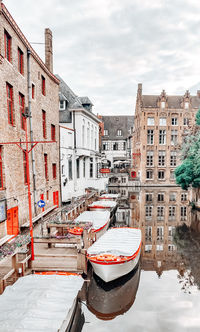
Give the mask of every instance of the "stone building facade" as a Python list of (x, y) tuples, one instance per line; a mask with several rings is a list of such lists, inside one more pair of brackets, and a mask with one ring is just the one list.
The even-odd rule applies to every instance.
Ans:
[(142, 185), (175, 185), (174, 169), (180, 164), (179, 157), (179, 150), (182, 142), (183, 136), (189, 134), (189, 128), (192, 127), (195, 122), (195, 116), (200, 106), (200, 91), (197, 91), (197, 96), (191, 96), (188, 90), (183, 96), (168, 96), (164, 90), (162, 91), (160, 95), (142, 95), (142, 84), (138, 84), (137, 96), (135, 114), (135, 124), (133, 136), (133, 166)]
[[(24, 151), (21, 150), (26, 148), (24, 143), (26, 140), (26, 123), (27, 123), (28, 142), (33, 141), (37, 143), (29, 154), (32, 212), (34, 217), (43, 211), (37, 205), (37, 201), (43, 199), (46, 203), (44, 210), (48, 210), (59, 205), (59, 111), (59, 81), (52, 73), (52, 38), (51, 31), (47, 28), (45, 33), (46, 51), (46, 64), (42, 61), (33, 49), (2, 2), (0, 0), (0, 119), (0, 192), (1, 214), (4, 213), (3, 201), (6, 201), (6, 213), (5, 218), (1, 217), (0, 230), (0, 238), (9, 235), (15, 235), (20, 231), (20, 226), (29, 220), (27, 177), (27, 164)], [(25, 113), (29, 115), (26, 121), (24, 115)], [(19, 142), (16, 144), (4, 144), (4, 143)], [(31, 144), (29, 143), (29, 150), (31, 150)]]
[(130, 162), (131, 152), (131, 142), (130, 138), (133, 130), (134, 122), (134, 116), (102, 116), (101, 119), (103, 124), (101, 127), (102, 134), (101, 137), (101, 150), (102, 154), (104, 154), (106, 159), (110, 161), (110, 166), (114, 168), (114, 165), (119, 165), (118, 162), (122, 161), (126, 162)]

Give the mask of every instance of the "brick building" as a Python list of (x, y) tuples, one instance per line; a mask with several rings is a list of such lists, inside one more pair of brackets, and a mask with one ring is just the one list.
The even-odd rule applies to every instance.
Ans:
[[(45, 29), (45, 63), (42, 61), (33, 49), (2, 2), (0, 0), (0, 119), (0, 221), (0, 238), (10, 235), (18, 233), (22, 224), (29, 220), (27, 177), (26, 171), (27, 165), (25, 154), (20, 148), (26, 149), (25, 143), (4, 145), (5, 142), (24, 142), (26, 139), (25, 122), (24, 113), (28, 113), (30, 116), (27, 120), (27, 125), (28, 141), (56, 141), (53, 143), (41, 143), (36, 145), (29, 154), (30, 174), (32, 205), (33, 218), (43, 211), (36, 204), (38, 200), (43, 199), (46, 203), (44, 210), (48, 211), (59, 204), (59, 132), (58, 128), (59, 122), (59, 94), (59, 81), (52, 73), (52, 35), (49, 29)], [(6, 201), (7, 213), (4, 210), (4, 204)], [(31, 146), (29, 143), (29, 151)]]
[(183, 96), (168, 96), (163, 89), (160, 95), (142, 95), (142, 84), (138, 84), (137, 98), (136, 102), (135, 119), (135, 124), (133, 136), (133, 167), (136, 171), (137, 175), (140, 179), (141, 184), (150, 185), (175, 185), (174, 169), (180, 164), (179, 157), (179, 149), (182, 143), (183, 135), (189, 134), (189, 128), (192, 127), (195, 122), (195, 116), (200, 106), (200, 91), (197, 91), (197, 96), (191, 96), (188, 90)]

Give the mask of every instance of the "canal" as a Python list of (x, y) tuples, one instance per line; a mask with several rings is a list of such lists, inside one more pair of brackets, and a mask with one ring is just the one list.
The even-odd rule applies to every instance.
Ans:
[(86, 296), (82, 302), (82, 309), (85, 319), (82, 331), (87, 332), (93, 331), (98, 332), (124, 332), (141, 331), (163, 332), (167, 331), (178, 332), (186, 332), (200, 331), (200, 242), (199, 235), (190, 232), (190, 218), (189, 193), (175, 187), (147, 187), (134, 190), (110, 188), (110, 192), (115, 193), (119, 191), (121, 195), (120, 203), (116, 215), (115, 227), (126, 225), (142, 229), (142, 249), (140, 263), (137, 269), (121, 279), (108, 285), (101, 282), (99, 278), (94, 276), (87, 284)]

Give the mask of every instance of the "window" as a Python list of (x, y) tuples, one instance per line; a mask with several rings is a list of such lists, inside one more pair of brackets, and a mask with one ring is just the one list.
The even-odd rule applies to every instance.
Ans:
[(118, 129), (120, 130), (117, 130), (117, 136), (122, 136), (122, 130)]
[(42, 118), (43, 132), (43, 138), (46, 138), (46, 113), (43, 109), (42, 112)]
[(172, 201), (176, 201), (176, 194), (177, 193), (171, 192), (169, 194), (169, 200)]
[(164, 207), (162, 206), (158, 206), (157, 209), (157, 219), (159, 220), (163, 220), (164, 218)]
[(68, 137), (67, 138), (68, 144), (68, 148), (72, 149), (73, 147), (73, 137), (72, 132), (68, 132)]
[(19, 103), (20, 113), (21, 125), (21, 129), (25, 130), (25, 122), (26, 120), (24, 116), (25, 109), (24, 94), (23, 96), (20, 92), (19, 95)]
[(26, 153), (27, 152), (23, 151), (23, 161), (24, 175), (24, 184), (27, 185), (28, 184), (27, 175), (27, 164)]
[(149, 245), (145, 245), (145, 252), (146, 252), (150, 253), (152, 250), (152, 245), (148, 244)]
[(189, 109), (189, 102), (185, 102), (184, 107), (185, 109)]
[(49, 190), (47, 190), (46, 193), (46, 199), (48, 203), (49, 201)]
[(151, 170), (147, 170), (146, 173), (146, 179), (153, 179), (153, 171)]
[(8, 32), (5, 29), (4, 31), (4, 43), (5, 53), (5, 57), (10, 63), (11, 61), (11, 41), (12, 39)]
[(176, 207), (174, 206), (169, 206), (169, 220), (174, 220), (175, 218), (176, 211)]
[(122, 150), (126, 150), (126, 142), (122, 142)]
[(146, 193), (146, 202), (152, 202), (153, 200), (153, 194), (151, 193)]
[(32, 84), (32, 99), (35, 99), (35, 86), (36, 85)]
[(117, 142), (113, 143), (113, 150), (119, 150), (119, 146)]
[(14, 114), (13, 109), (14, 107), (13, 102), (13, 87), (9, 84), (7, 82), (6, 86), (7, 94), (7, 101), (8, 117), (8, 123), (12, 125), (13, 127), (14, 125)]
[(154, 126), (154, 118), (152, 117), (148, 117), (147, 120), (147, 125), (150, 126)]
[(43, 76), (41, 76), (42, 84), (41, 88), (42, 90), (41, 91), (44, 96), (46, 95), (46, 88), (45, 77)]
[(61, 168), (61, 174), (64, 175), (65, 175), (65, 165), (62, 165)]
[(159, 180), (163, 180), (165, 177), (165, 171), (163, 170), (159, 170), (158, 173), (158, 178)]
[(181, 196), (181, 201), (187, 201), (187, 193), (182, 193)]
[(157, 229), (157, 240), (161, 240), (162, 241), (163, 240), (164, 232), (164, 227), (162, 226), (158, 226)]
[(181, 219), (182, 221), (187, 219), (187, 208), (185, 206), (181, 206)]
[(178, 131), (176, 130), (172, 130), (171, 133), (171, 145), (176, 145), (177, 144), (178, 136)]
[(154, 165), (154, 159), (153, 161), (154, 153), (153, 151), (147, 151), (146, 160), (146, 166), (149, 167)]
[(108, 136), (108, 130), (106, 129), (104, 129), (104, 136)]
[(176, 246), (172, 244), (168, 244), (168, 251), (172, 251), (176, 250)]
[(158, 165), (161, 166), (165, 166), (165, 153), (166, 155), (165, 151), (159, 151), (158, 154)]
[(85, 144), (85, 126), (83, 123), (82, 128), (82, 145), (84, 148)]
[(152, 215), (153, 207), (151, 206), (146, 206), (145, 209), (145, 213), (146, 219), (151, 219)]
[(72, 161), (70, 158), (68, 161), (68, 176), (69, 180), (72, 180), (73, 179), (72, 166)]
[(178, 119), (176, 118), (172, 118), (171, 121), (171, 123), (173, 126), (177, 126), (178, 124)]
[(163, 245), (156, 245), (156, 250), (159, 251), (163, 251)]
[(53, 179), (56, 179), (57, 175), (56, 172), (57, 174), (56, 169), (56, 163), (53, 163), (52, 166), (52, 171)]
[(47, 154), (44, 154), (44, 161), (45, 175), (45, 179), (48, 180), (48, 161)]
[(175, 167), (177, 164), (177, 156), (176, 151), (171, 151), (170, 158), (170, 165), (171, 167)]
[(83, 162), (83, 177), (85, 177), (86, 173), (86, 161), (84, 157)]
[(93, 158), (90, 158), (90, 178), (94, 177), (93, 176)]
[(166, 130), (159, 130), (159, 144), (165, 145), (166, 143)]
[(189, 118), (184, 118), (183, 121), (183, 125), (185, 126), (189, 126)]
[(2, 155), (2, 146), (0, 146), (0, 188), (3, 188), (3, 170)]
[(51, 124), (51, 140), (54, 141), (55, 141), (56, 137), (55, 132), (55, 125)]
[(154, 144), (154, 130), (147, 130), (147, 144), (152, 145)]
[(164, 200), (164, 194), (162, 193), (158, 193), (157, 200), (159, 202), (163, 202)]
[(170, 173), (170, 180), (175, 180), (175, 174), (173, 170), (171, 170)]
[(108, 150), (108, 142), (103, 142), (103, 148), (102, 146), (103, 150)]
[(159, 125), (162, 126), (166, 126), (166, 118), (160, 118), (159, 121)]
[(24, 72), (24, 55), (21, 49), (19, 47), (18, 50), (18, 70), (23, 76)]
[(171, 238), (175, 233), (175, 227), (173, 226), (169, 226), (168, 229), (168, 236)]
[(78, 159), (80, 158), (76, 159), (76, 170), (77, 178), (80, 178), (80, 159)]
[(59, 109), (61, 110), (65, 110), (65, 100), (60, 100), (59, 103)]
[(126, 183), (126, 178), (122, 177), (121, 180), (122, 183)]
[(162, 101), (161, 104), (161, 108), (164, 109), (165, 107), (165, 101)]
[(152, 227), (150, 226), (146, 226), (145, 229), (145, 240), (147, 241), (151, 241), (152, 239)]

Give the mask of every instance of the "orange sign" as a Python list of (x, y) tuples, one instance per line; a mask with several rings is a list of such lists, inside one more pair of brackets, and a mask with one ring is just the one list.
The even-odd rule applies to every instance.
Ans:
[(101, 168), (100, 171), (100, 173), (110, 173), (110, 169), (108, 168)]

